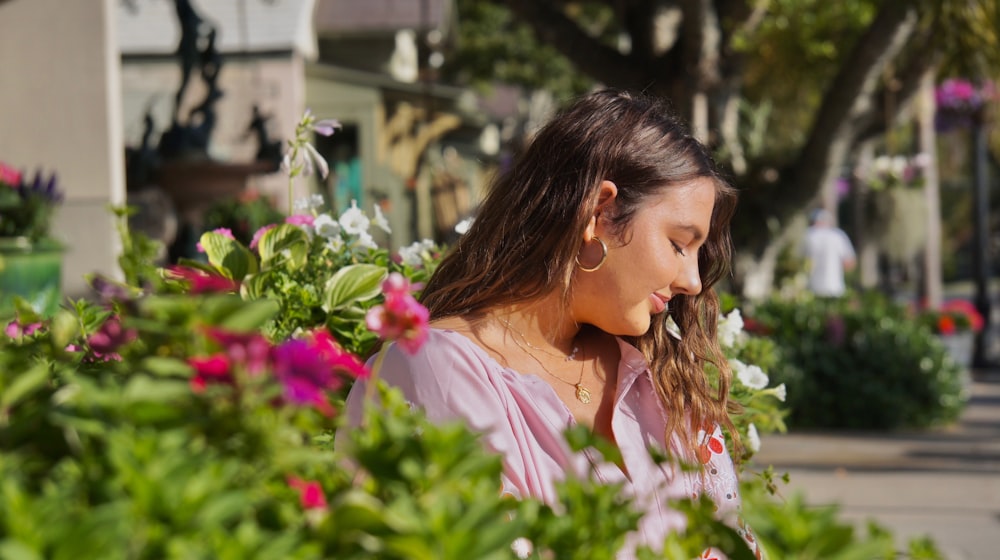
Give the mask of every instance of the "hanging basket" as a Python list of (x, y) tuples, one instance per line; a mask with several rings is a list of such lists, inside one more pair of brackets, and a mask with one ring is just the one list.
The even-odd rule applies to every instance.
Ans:
[(0, 237), (0, 318), (11, 318), (14, 314), (14, 298), (20, 297), (28, 301), (37, 312), (44, 316), (50, 316), (58, 310), (62, 300), (61, 286), (63, 246), (51, 241), (34, 242), (24, 237)]
[(891, 260), (902, 262), (914, 258), (926, 245), (928, 232), (927, 225), (927, 204), (923, 188), (901, 188), (897, 187), (872, 192), (872, 207), (869, 216), (869, 223), (881, 249)]

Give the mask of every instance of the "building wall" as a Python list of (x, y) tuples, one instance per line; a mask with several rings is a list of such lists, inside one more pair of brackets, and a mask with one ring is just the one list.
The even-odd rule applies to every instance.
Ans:
[(122, 205), (125, 191), (121, 131), (121, 90), (114, 13), (118, 0), (71, 2), (63, 0), (9, 0), (0, 4), (0, 105), (0, 160), (32, 173), (36, 169), (56, 173), (67, 196), (56, 217), (54, 234), (68, 246), (64, 261), (63, 286), (65, 295), (78, 297), (88, 292), (83, 275), (94, 271), (117, 276), (118, 238), (108, 204)]

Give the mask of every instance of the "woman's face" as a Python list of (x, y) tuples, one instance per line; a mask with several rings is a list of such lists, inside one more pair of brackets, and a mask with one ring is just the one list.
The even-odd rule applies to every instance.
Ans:
[[(571, 292), (571, 312), (576, 322), (593, 325), (611, 334), (622, 336), (640, 336), (649, 330), (652, 315), (663, 313), (670, 298), (678, 294), (697, 295), (702, 289), (698, 264), (698, 252), (708, 235), (715, 199), (715, 186), (711, 179), (699, 178), (687, 183), (671, 186), (650, 197), (635, 214), (620, 236), (615, 235), (599, 214), (585, 235), (585, 246), (579, 257), (584, 266), (594, 266), (600, 258), (600, 244), (590, 236), (595, 235), (605, 241), (608, 247), (607, 260), (601, 268), (592, 272), (576, 271)], [(611, 190), (600, 207), (609, 208), (617, 194), (617, 186), (606, 181), (602, 186), (602, 195)]]

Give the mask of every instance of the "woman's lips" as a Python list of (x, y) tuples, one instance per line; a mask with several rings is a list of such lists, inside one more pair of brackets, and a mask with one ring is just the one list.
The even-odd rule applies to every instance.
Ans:
[(659, 314), (663, 312), (667, 309), (667, 300), (656, 294), (652, 294), (649, 296), (651, 302), (653, 306), (653, 314)]

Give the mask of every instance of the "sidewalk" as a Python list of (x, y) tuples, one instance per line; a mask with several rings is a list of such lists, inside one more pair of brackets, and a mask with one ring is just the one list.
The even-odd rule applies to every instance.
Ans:
[(959, 423), (946, 429), (916, 433), (795, 433), (764, 436), (761, 450), (753, 459), (758, 468), (774, 465), (776, 473), (789, 473), (790, 484), (782, 488), (782, 494), (789, 495), (801, 490), (809, 503), (816, 505), (840, 504), (841, 519), (861, 523), (871, 518), (894, 532), (901, 548), (912, 537), (929, 535), (948, 560), (995, 560), (1000, 558), (1000, 372), (976, 374), (970, 401)]

